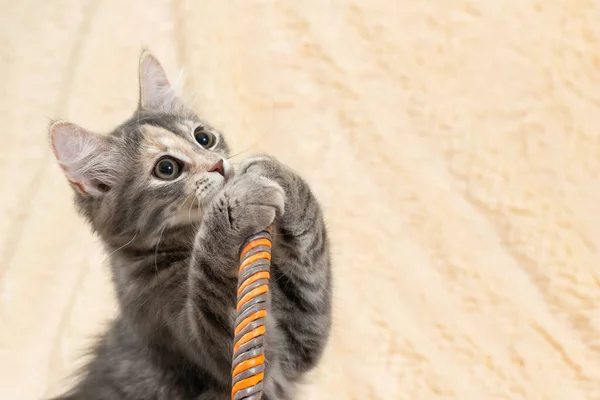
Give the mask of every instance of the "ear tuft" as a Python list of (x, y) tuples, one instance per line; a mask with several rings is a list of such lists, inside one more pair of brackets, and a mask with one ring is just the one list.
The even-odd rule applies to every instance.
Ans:
[(98, 196), (107, 191), (115, 182), (117, 175), (115, 159), (112, 145), (107, 137), (88, 131), (78, 125), (64, 121), (56, 121), (50, 125), (49, 132), (52, 149), (59, 164), (73, 187), (84, 195)]

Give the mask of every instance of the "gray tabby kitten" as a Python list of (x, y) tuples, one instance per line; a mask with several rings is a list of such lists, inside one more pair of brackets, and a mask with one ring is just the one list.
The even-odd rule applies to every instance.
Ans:
[(75, 191), (75, 202), (80, 212), (89, 222), (111, 255), (110, 262), (120, 313), (93, 349), (92, 359), (82, 372), (78, 385), (58, 399), (102, 400), (123, 399), (230, 399), (234, 312), (239, 251), (246, 237), (274, 224), (273, 255), (270, 314), (267, 320), (266, 371), (264, 399), (292, 399), (296, 382), (319, 361), (330, 331), (331, 319), (331, 277), (328, 239), (320, 207), (304, 180), (270, 156), (259, 156), (243, 161), (235, 174), (228, 161), (229, 150), (223, 135), (201, 120), (176, 96), (159, 61), (145, 51), (140, 58), (140, 98), (138, 111), (109, 135), (96, 134), (69, 122), (55, 121), (49, 129), (52, 147), (58, 162)]

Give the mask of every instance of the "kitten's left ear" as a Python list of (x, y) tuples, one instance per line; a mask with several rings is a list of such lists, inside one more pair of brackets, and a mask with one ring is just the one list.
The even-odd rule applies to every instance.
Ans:
[(160, 62), (148, 51), (144, 50), (140, 56), (139, 65), (139, 88), (140, 94), (139, 107), (143, 109), (161, 112), (172, 113), (176, 113), (184, 108), (183, 104), (174, 91)]
[(64, 121), (55, 121), (49, 128), (50, 141), (56, 158), (73, 188), (82, 195), (96, 197), (100, 196), (108, 190), (115, 183), (118, 176), (117, 158), (114, 152), (114, 145), (109, 137), (91, 132), (75, 124)]

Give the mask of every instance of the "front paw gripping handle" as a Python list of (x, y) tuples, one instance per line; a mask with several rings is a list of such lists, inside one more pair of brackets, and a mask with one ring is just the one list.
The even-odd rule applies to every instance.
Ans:
[(245, 242), (240, 255), (240, 265), (238, 273), (237, 302), (237, 316), (235, 322), (233, 357), (232, 368), (232, 400), (258, 400), (262, 398), (262, 394), (265, 366), (265, 357), (264, 353), (265, 341), (265, 327), (268, 301), (272, 242), (271, 236), (272, 226), (268, 230), (252, 236)]

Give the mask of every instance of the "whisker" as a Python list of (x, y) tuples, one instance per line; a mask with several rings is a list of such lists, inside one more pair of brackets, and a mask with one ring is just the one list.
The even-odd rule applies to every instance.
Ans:
[(194, 204), (194, 202), (198, 201), (198, 200), (195, 195), (195, 193), (191, 193), (193, 194), (188, 195), (182, 203), (177, 209), (176, 213), (178, 213), (183, 210), (186, 204), (191, 197), (193, 199), (190, 205), (190, 207), (188, 211), (188, 217), (190, 224), (194, 229), (198, 229), (198, 227), (193, 224), (191, 220), (191, 210)]
[[(197, 197), (194, 195), (188, 211), (188, 219), (190, 223), (190, 224), (196, 231), (198, 228), (198, 227), (194, 225), (191, 219), (191, 212), (194, 205), (194, 203), (198, 201)], [(198, 204), (200, 205), (199, 201)], [(187, 199), (186, 200), (187, 202)]]
[(228, 157), (227, 160), (231, 160), (231, 159), (240, 155), (252, 149), (252, 147), (256, 146), (256, 142), (255, 142), (243, 150), (240, 151)]
[(195, 193), (190, 193), (192, 194), (188, 195), (182, 203), (177, 210), (177, 212), (181, 211), (186, 204), (188, 200), (192, 197), (195, 197)]
[(109, 258), (117, 252), (123, 249), (131, 244), (136, 238), (139, 233), (139, 231), (136, 231), (132, 239), (128, 242), (116, 249), (107, 255), (107, 256), (103, 261), (102, 263), (106, 262)]
[(227, 158), (229, 160), (242, 154), (250, 150), (258, 145), (259, 143), (264, 142), (268, 135), (275, 131), (276, 123), (276, 118), (275, 103), (274, 98), (270, 97), (272, 105), (271, 106), (271, 118), (270, 125), (265, 133), (259, 135), (257, 139), (251, 144), (243, 150), (240, 151)]

